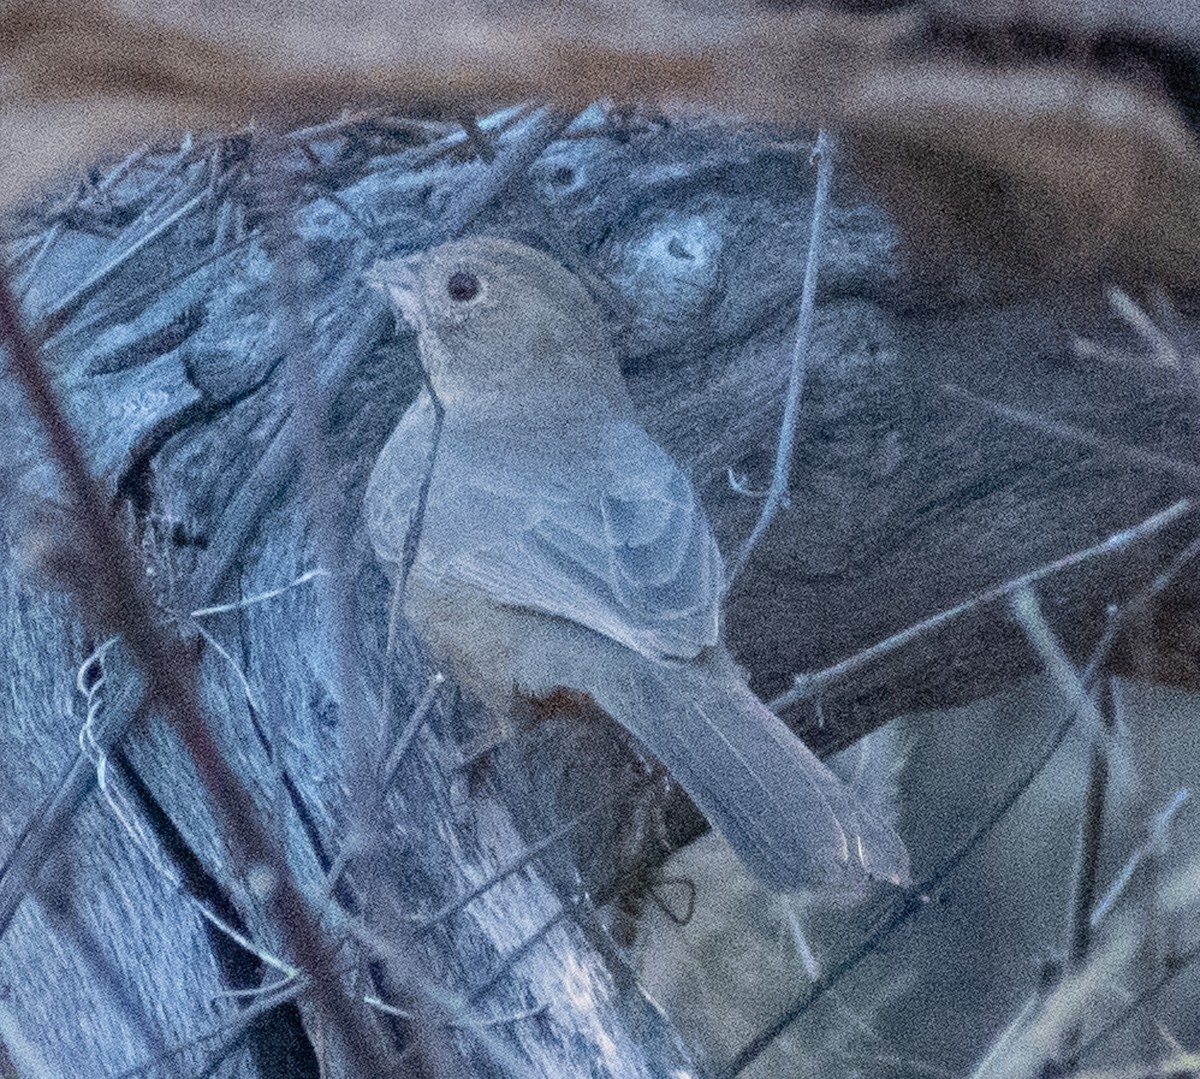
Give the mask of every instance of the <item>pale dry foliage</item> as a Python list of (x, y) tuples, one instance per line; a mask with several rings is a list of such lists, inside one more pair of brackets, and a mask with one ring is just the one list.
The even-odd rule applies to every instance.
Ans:
[[(285, 125), (381, 103), (457, 117), (533, 95), (573, 108), (600, 97), (660, 107), (698, 108), (775, 121), (831, 126), (855, 152), (867, 179), (889, 202), (909, 235), (951, 261), (964, 251), (1003, 252), (1001, 274), (1029, 273), (1038, 278), (1118, 273), (1124, 281), (1187, 286), (1200, 263), (1200, 147), (1153, 79), (1117, 79), (1088, 60), (1090, 46), (1102, 32), (1141, 33), (1185, 49), (1194, 46), (1195, 20), (1176, 5), (1052, 5), (969, 11), (947, 0), (876, 13), (814, 7), (676, 0), (563, 4), (452, 0), (437, 4), (367, 0), (340, 5), (189, 2), (34, 0), (7, 5), (0, 17), (0, 201), (26, 194), (64, 167), (128, 149), (142, 138), (194, 128)], [(1005, 49), (1004, 12), (1066, 39), (1066, 54), (1050, 59)], [(929, 45), (930, 20), (966, 25), (969, 35), (998, 35), (1000, 60)]]

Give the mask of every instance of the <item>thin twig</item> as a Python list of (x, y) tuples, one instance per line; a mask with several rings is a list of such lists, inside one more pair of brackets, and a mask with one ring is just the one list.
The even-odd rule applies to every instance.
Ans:
[[(316, 370), (299, 267), (303, 261), (291, 206), (295, 189), (288, 185), (278, 166), (280, 147), (275, 145), (276, 154), (259, 178), (258, 192), (268, 223), (263, 232), (271, 262), (275, 304), (281, 313), (274, 347), (286, 358), (286, 379), (291, 408), (290, 422), (299, 456), (299, 479), (308, 512), (317, 562), (331, 571), (316, 581), (324, 642), (332, 661), (332, 693), (339, 706), (338, 726), (343, 775), (350, 808), (350, 830), (369, 836), (381, 834), (382, 792), (378, 786), (376, 769), (381, 747), (382, 727), (380, 715), (363, 689), (366, 683), (356, 642), (359, 620), (343, 571), (344, 545), (327, 440), (330, 404)], [(386, 1044), (370, 1045), (370, 1064), (358, 1046), (343, 1041), (342, 1049), (353, 1066), (374, 1074), (374, 1068), (395, 1066)], [(361, 858), (362, 878), (371, 878), (370, 863)]]
[(1116, 286), (1110, 286), (1106, 291), (1106, 297), (1113, 310), (1144, 340), (1157, 364), (1180, 373), (1195, 374), (1188, 370), (1178, 346), (1131, 297), (1127, 292)]
[(96, 195), (105, 193), (128, 175), (136, 165), (140, 163), (149, 153), (149, 145), (145, 143), (132, 151), (120, 162), (116, 165), (97, 183), (87, 197), (92, 200)]
[(256, 695), (245, 671), (229, 651), (219, 642), (215, 636), (202, 626), (196, 625), (196, 632), (217, 654), (232, 671), (240, 686), (244, 697), (251, 712), (260, 716), (265, 715), (266, 711)]
[(433, 703), (440, 688), (445, 681), (445, 676), (439, 672), (435, 672), (430, 678), (426, 688), (413, 710), (387, 760), (381, 775), (382, 789), (386, 790), (391, 784), (416, 733), (420, 728)]
[(1096, 901), (1105, 809), (1110, 775), (1107, 740), (1095, 737), (1091, 747), (1081, 833), (1079, 843), (1077, 872), (1071, 902), (1068, 971), (1078, 971), (1086, 962), (1091, 949), (1093, 924), (1091, 914)]
[(585, 812), (574, 817), (495, 871), (473, 888), (445, 905), (431, 916), (422, 920), (419, 925), (420, 930), (426, 932), (438, 926), (492, 889), (503, 880), (521, 871), (544, 852), (565, 839), (573, 832), (601, 811), (606, 810), (614, 799), (625, 792), (621, 791), (609, 798), (605, 798)]
[[(340, 134), (350, 128), (371, 121), (387, 117), (390, 111), (390, 107), (381, 106), (354, 112), (346, 111), (336, 119), (286, 133), (282, 138), (289, 143), (305, 143)], [(410, 122), (414, 130), (422, 130), (428, 133), (435, 129), (439, 134), (452, 128), (449, 123), (437, 124), (430, 121), (414, 120)]]
[(821, 231), (832, 171), (830, 144), (825, 132), (821, 130), (809, 159), (817, 164), (817, 179), (812, 209), (808, 252), (803, 280), (800, 309), (792, 352), (787, 395), (778, 440), (772, 477), (761, 512), (750, 534), (743, 544), (729, 572), (727, 584), (732, 582), (741, 571), (787, 496), (791, 462), (801, 396), (809, 363), (811, 330), (820, 253)]
[[(446, 1023), (449, 1027), (468, 1029), (505, 1026), (543, 1016), (549, 1010), (547, 1003), (515, 1013), (487, 1020), (470, 1020), (456, 1019)], [(376, 995), (364, 996), (364, 1003), (385, 1014), (408, 1021), (419, 1018), (415, 1012), (388, 1003)]]
[(207, 190), (194, 196), (163, 219), (127, 247), (112, 257), (90, 275), (79, 285), (47, 310), (43, 316), (48, 319), (58, 319), (81, 303), (115, 271), (184, 218), (205, 204), (207, 197)]
[(200, 608), (189, 613), (190, 617), (195, 619), (242, 610), (278, 597), (319, 577), (328, 576), (330, 571), (319, 567), (305, 572), (287, 584), (274, 589), (255, 594), (236, 602)]
[[(1073, 886), (1069, 897), (1066, 975), (1077, 974), (1085, 967), (1091, 950), (1092, 934), (1091, 910), (1095, 901), (1103, 836), (1103, 824), (1109, 779), (1108, 738), (1112, 724), (1111, 695), (1103, 715), (1045, 619), (1035, 594), (1030, 588), (1022, 588), (1011, 596), (1011, 606), (1029, 641), (1042, 660), (1048, 675), (1067, 704), (1069, 715), (1085, 717), (1091, 744)], [(1081, 1029), (1076, 1022), (1064, 1031), (1057, 1056), (1060, 1069), (1065, 1075), (1077, 1070)]]
[(1066, 701), (1072, 714), (1083, 718), (1089, 735), (1094, 738), (1100, 737), (1105, 728), (1100, 712), (1091, 695), (1091, 686), (1085, 683), (1045, 619), (1035, 594), (1029, 584), (1023, 584), (1014, 590), (1010, 597), (1010, 606), (1031, 645), (1040, 658), (1051, 681), (1059, 690)]
[(815, 697), (828, 686), (843, 680), (887, 654), (898, 649), (970, 612), (1004, 598), (1019, 589), (1092, 559), (1122, 550), (1133, 543), (1154, 535), (1196, 508), (1192, 500), (1185, 499), (1174, 503), (1136, 525), (1111, 535), (1099, 543), (1068, 555), (998, 585), (912, 625), (827, 668), (795, 675), (793, 688), (769, 702), (770, 709), (776, 712)]
[(444, 406), (436, 392), (422, 356), (420, 364), (420, 373), (425, 391), (430, 400), (434, 415), (428, 454), (418, 487), (412, 520), (404, 540), (401, 561), (394, 580), (389, 621), (389, 650), (395, 646), (396, 632), (402, 614), (407, 593), (407, 582), (417, 558), (437, 456), (440, 444), (445, 415)]
[(1090, 915), (1090, 924), (1094, 929), (1107, 916), (1121, 896), (1140, 866), (1165, 842), (1166, 832), (1175, 815), (1189, 799), (1190, 793), (1187, 788), (1180, 788), (1168, 803), (1154, 818), (1147, 839), (1132, 854), (1106, 893), (1096, 904)]
[(498, 983), (556, 927), (566, 920), (571, 911), (565, 906), (544, 922), (539, 928), (512, 951), (505, 955), (497, 967), (490, 973), (486, 979), (470, 990), (468, 998), (472, 1003), (477, 1003), (490, 993)]
[(1114, 458), (1176, 476), (1192, 487), (1200, 486), (1200, 468), (1162, 454), (1106, 439), (1064, 421), (1052, 419), (1018, 407), (1003, 404), (975, 394), (955, 384), (944, 384), (939, 389), (948, 396), (986, 410), (1017, 424), (1034, 429), (1058, 439), (1098, 450)]

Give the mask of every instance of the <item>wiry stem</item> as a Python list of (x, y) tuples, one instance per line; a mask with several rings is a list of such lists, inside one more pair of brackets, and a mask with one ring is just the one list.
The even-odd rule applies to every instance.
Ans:
[(760, 515), (729, 571), (728, 582), (732, 582), (740, 572), (786, 498), (801, 396), (809, 363), (811, 334), (820, 251), (820, 237), (832, 170), (830, 144), (825, 132), (820, 131), (810, 159), (817, 163), (817, 181), (813, 202), (808, 251), (802, 288), (800, 308), (791, 358), (788, 389), (778, 440), (772, 477)]
[[(1128, 529), (1112, 534), (1097, 544), (1065, 556), (982, 592), (916, 623), (839, 662), (821, 670), (795, 675), (793, 688), (769, 702), (769, 707), (776, 712), (817, 696), (828, 686), (841, 681), (889, 653), (910, 644), (920, 637), (944, 626), (964, 615), (1003, 598), (1042, 579), (1098, 557), (1119, 551), (1133, 543), (1153, 535), (1195, 509), (1196, 503), (1187, 499), (1176, 502)], [(1164, 585), (1156, 582), (1156, 594)], [(1189, 559), (1197, 553), (1190, 549)]]
[(1193, 487), (1200, 486), (1200, 468), (1159, 453), (1120, 443), (1092, 433), (1069, 423), (979, 396), (959, 386), (947, 384), (940, 388), (947, 395), (993, 413), (1016, 424), (1036, 430), (1060, 440), (1098, 450), (1111, 457), (1174, 476)]

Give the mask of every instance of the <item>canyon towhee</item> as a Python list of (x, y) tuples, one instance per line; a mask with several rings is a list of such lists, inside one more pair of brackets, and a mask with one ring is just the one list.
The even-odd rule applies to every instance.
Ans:
[[(476, 237), (376, 265), (368, 278), (416, 330), (429, 384), (404, 415), (373, 467), (365, 503), (368, 532), (377, 554), (393, 573), (411, 557), (403, 599), (405, 616), (441, 664), (498, 715), (508, 711), (517, 692), (534, 698), (584, 693), (637, 737), (661, 762), (753, 871), (776, 889), (814, 888), (854, 895), (870, 876), (906, 883), (908, 854), (892, 828), (862, 804), (750, 690), (721, 642), (720, 605), (724, 587), (723, 565), (697, 494), (686, 476), (639, 425), (600, 314), (580, 280), (543, 253), (511, 242)], [(434, 394), (444, 416), (437, 430)]]

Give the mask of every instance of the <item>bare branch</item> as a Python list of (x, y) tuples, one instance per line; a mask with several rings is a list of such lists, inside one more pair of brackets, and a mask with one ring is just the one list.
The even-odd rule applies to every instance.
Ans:
[(1154, 535), (1195, 508), (1195, 502), (1185, 499), (1177, 502), (1128, 529), (1113, 534), (1097, 544), (1063, 557), (979, 594), (927, 618), (831, 666), (818, 671), (796, 675), (794, 688), (769, 702), (769, 707), (777, 712), (803, 701), (813, 699), (829, 686), (840, 682), (888, 653), (908, 645), (922, 636), (946, 625), (962, 616), (1005, 597), (1040, 580), (1086, 561), (1122, 550), (1132, 544)]

